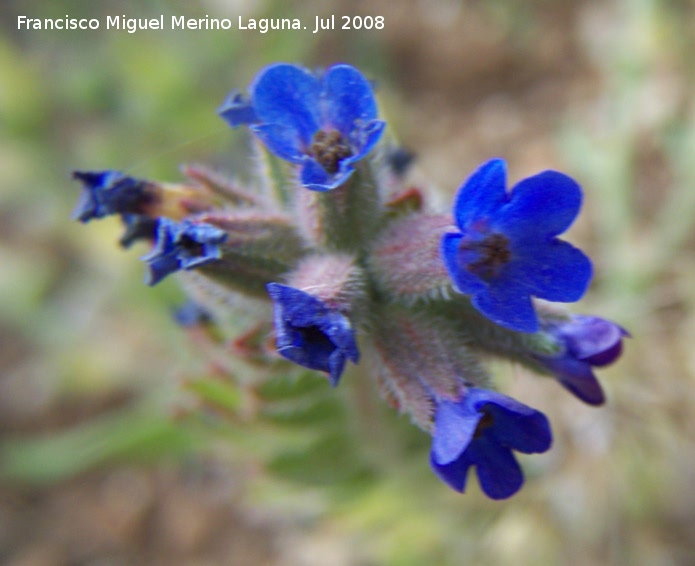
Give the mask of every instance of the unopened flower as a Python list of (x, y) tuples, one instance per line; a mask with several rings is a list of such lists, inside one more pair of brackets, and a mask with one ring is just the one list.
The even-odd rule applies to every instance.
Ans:
[(622, 339), (629, 335), (627, 331), (613, 322), (594, 316), (572, 315), (569, 319), (545, 324), (545, 330), (556, 338), (562, 349), (556, 356), (535, 356), (538, 361), (556, 376), (559, 382), (567, 389), (583, 401), (592, 405), (600, 405), (604, 403), (605, 397), (602, 389), (592, 370), (593, 367), (604, 367), (614, 362), (622, 354)]
[(302, 185), (312, 190), (326, 191), (344, 184), (354, 171), (354, 165), (371, 151), (381, 136), (385, 123), (377, 118), (377, 107), (371, 85), (361, 73), (349, 65), (334, 65), (319, 77), (298, 66), (281, 63), (268, 66), (258, 74), (250, 88), (250, 98), (247, 100), (235, 90), (219, 110), (220, 115), (234, 127), (247, 122), (254, 134), (260, 138), (270, 151), (283, 159), (300, 166), (299, 178)]
[(520, 489), (524, 481), (523, 473), (512, 451), (516, 450), (523, 453), (543, 453), (551, 447), (552, 435), (548, 421), (544, 414), (500, 393), (480, 388), (469, 388), (460, 401), (440, 400), (436, 409), (431, 457), (431, 464), (436, 474), (445, 482), (459, 492), (465, 491), (468, 469), (475, 465), (480, 485), (485, 494), (492, 499), (502, 499), (510, 497)]
[(500, 159), (493, 159), (483, 164), (462, 186), (455, 200), (454, 215), (459, 231), (445, 234), (442, 239), (442, 256), (457, 290), (472, 297), (472, 304), (483, 314), (495, 323), (520, 332), (534, 332), (540, 327), (531, 300), (532, 295), (549, 301), (568, 302), (576, 301), (585, 293), (592, 275), (591, 262), (581, 251), (556, 237), (570, 226), (580, 209), (582, 197), (581, 189), (573, 179), (557, 171), (546, 171), (526, 179), (517, 184), (509, 194), (506, 190), (506, 163)]
[(148, 263), (149, 269), (147, 284), (154, 285), (171, 273), (183, 269), (188, 270), (193, 269), (220, 259), (222, 255), (220, 244), (227, 239), (227, 233), (212, 225), (187, 219), (181, 222), (177, 222), (167, 218), (160, 218), (155, 245), (152, 251), (141, 259)]
[(87, 172), (75, 171), (72, 176), (83, 184), (83, 190), (77, 205), (73, 213), (73, 217), (84, 222), (114, 214), (147, 216), (154, 218), (165, 216), (175, 219), (181, 219), (192, 213), (208, 210), (212, 206), (211, 193), (204, 187), (172, 183), (162, 183), (133, 178), (118, 171), (108, 170)]
[(357, 363), (359, 359), (359, 353), (355, 337), (355, 332), (349, 319), (338, 310), (330, 307), (322, 301), (302, 290), (277, 283), (270, 283), (266, 286), (274, 305), (274, 322), (276, 334), (276, 344), (278, 353), (290, 361), (311, 369), (328, 372), (331, 385), (337, 386), (347, 360)]
[(147, 182), (126, 175), (118, 171), (108, 170), (104, 171), (75, 171), (72, 176), (83, 184), (83, 190), (77, 205), (73, 213), (73, 217), (82, 222), (100, 218), (113, 214), (139, 213), (150, 198)]

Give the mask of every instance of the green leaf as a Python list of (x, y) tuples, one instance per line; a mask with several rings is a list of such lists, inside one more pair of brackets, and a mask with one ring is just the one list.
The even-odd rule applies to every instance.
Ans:
[(265, 401), (284, 400), (314, 393), (322, 390), (326, 391), (330, 390), (326, 378), (316, 373), (305, 371), (298, 375), (281, 375), (273, 378), (259, 386), (257, 390), (258, 395)]
[(184, 387), (189, 391), (195, 394), (203, 401), (228, 411), (235, 412), (239, 410), (243, 401), (241, 393), (235, 383), (212, 377), (206, 377), (187, 382)]
[(303, 426), (320, 424), (324, 426), (339, 423), (344, 425), (345, 407), (337, 397), (328, 397), (323, 399), (301, 400), (294, 402), (273, 403), (265, 406), (261, 412), (264, 418), (279, 425), (294, 425)]
[(337, 433), (323, 437), (302, 451), (286, 452), (272, 459), (268, 466), (271, 471), (287, 479), (311, 485), (328, 485), (332, 486), (338, 483), (347, 482), (363, 481), (369, 478), (372, 474), (360, 457), (359, 451), (351, 441), (355, 437), (349, 437), (344, 434)]
[(180, 455), (186, 453), (198, 443), (193, 431), (174, 421), (152, 408), (136, 407), (103, 416), (67, 430), (30, 438), (16, 438), (0, 443), (0, 478), (12, 481), (43, 484), (56, 482), (113, 461), (129, 461), (150, 462), (165, 455)]

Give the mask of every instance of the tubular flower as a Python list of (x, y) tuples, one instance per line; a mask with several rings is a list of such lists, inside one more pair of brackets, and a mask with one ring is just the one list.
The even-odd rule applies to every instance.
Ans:
[(300, 167), (299, 178), (302, 185), (315, 191), (328, 191), (344, 184), (354, 171), (354, 164), (366, 156), (373, 148), (383, 132), (385, 122), (377, 119), (377, 107), (371, 85), (361, 73), (349, 65), (333, 65), (320, 78), (298, 66), (281, 63), (267, 67), (259, 73), (250, 88), (250, 97), (248, 101), (236, 91), (232, 92), (218, 112), (231, 125), (249, 124), (252, 131), (274, 154)]
[(330, 307), (315, 297), (301, 290), (277, 283), (271, 283), (266, 286), (274, 306), (274, 324), (276, 332), (276, 344), (278, 353), (290, 361), (311, 369), (328, 372), (331, 385), (337, 386), (347, 360), (358, 363), (359, 355), (354, 330), (348, 318), (337, 310)]
[(622, 339), (630, 334), (613, 322), (595, 316), (573, 315), (566, 321), (547, 323), (546, 331), (554, 336), (562, 346), (561, 352), (556, 357), (536, 356), (537, 360), (557, 377), (559, 383), (587, 404), (600, 405), (604, 403), (605, 397), (602, 389), (592, 370), (593, 367), (604, 367), (616, 361), (622, 352)]
[(75, 171), (72, 176), (83, 184), (83, 190), (77, 205), (73, 213), (73, 217), (82, 222), (86, 222), (113, 214), (122, 213), (138, 213), (151, 199), (150, 193), (147, 182), (133, 178), (115, 170), (89, 172)]
[(469, 388), (460, 401), (441, 400), (435, 414), (434, 432), (430, 460), (435, 473), (446, 483), (459, 492), (465, 491), (468, 469), (475, 465), (480, 485), (485, 494), (492, 499), (504, 499), (510, 497), (520, 489), (524, 481), (523, 473), (511, 450), (529, 454), (546, 452), (550, 447), (553, 440), (548, 420), (542, 413), (500, 393), (480, 388)]
[(493, 159), (483, 164), (461, 187), (455, 201), (454, 216), (459, 231), (446, 233), (442, 238), (441, 251), (447, 269), (458, 291), (472, 296), (472, 304), (484, 315), (496, 323), (519, 332), (536, 332), (540, 326), (531, 301), (532, 296), (552, 301), (567, 302), (577, 301), (587, 289), (592, 273), (591, 262), (581, 251), (556, 237), (570, 226), (580, 209), (582, 197), (581, 188), (570, 177), (555, 171), (546, 171), (526, 179), (517, 184), (509, 194), (506, 190), (506, 163), (500, 159)]
[(222, 257), (221, 243), (227, 239), (227, 233), (209, 224), (187, 220), (177, 222), (167, 218), (161, 218), (159, 222), (156, 241), (153, 250), (141, 259), (149, 264), (149, 273), (146, 281), (148, 285), (154, 285), (170, 274), (181, 269), (193, 269), (217, 260)]

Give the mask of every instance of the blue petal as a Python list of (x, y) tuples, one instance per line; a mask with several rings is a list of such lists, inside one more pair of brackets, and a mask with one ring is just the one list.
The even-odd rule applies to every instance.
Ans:
[(342, 352), (337, 348), (329, 357), (328, 362), (328, 367), (329, 379), (331, 386), (336, 387), (338, 384), (346, 363), (346, 359)]
[(454, 205), (454, 215), (459, 228), (464, 230), (477, 221), (484, 222), (495, 215), (500, 208), (507, 202), (508, 198), (506, 192), (506, 162), (501, 159), (492, 159), (480, 166), (468, 179), (459, 190)]
[(330, 175), (318, 162), (311, 158), (305, 158), (299, 175), (301, 185), (304, 187), (314, 191), (323, 192), (334, 189), (344, 184), (352, 174), (355, 168), (349, 167), (342, 167), (336, 174)]
[(440, 402), (435, 416), (433, 441), (431, 451), (433, 461), (441, 465), (449, 464), (460, 457), (468, 447), (472, 440), (478, 423), (483, 415), (472, 406), (464, 401), (456, 403), (444, 400)]
[(277, 342), (277, 352), (290, 361), (307, 368), (325, 372), (331, 372), (331, 357), (337, 352), (335, 347), (325, 335), (314, 333), (307, 336), (306, 329), (292, 327), (286, 321), (280, 322), (276, 317), (275, 324), (277, 332), (276, 338)]
[(469, 458), (476, 463), (476, 469), (481, 488), (488, 497), (496, 500), (508, 498), (517, 492), (522, 486), (524, 482), (523, 473), (516, 459), (509, 448), (500, 445), (484, 435), (473, 443)]
[(473, 462), (468, 459), (466, 454), (461, 455), (458, 459), (448, 464), (441, 464), (436, 461), (432, 452), (430, 458), (430, 463), (433, 470), (439, 478), (447, 484), (453, 489), (461, 493), (465, 491), (467, 477), (468, 471)]
[(304, 146), (309, 146), (314, 135), (320, 126), (320, 99), (321, 85), (319, 80), (306, 70), (294, 65), (280, 63), (269, 66), (258, 75), (251, 88), (251, 96), (256, 115), (261, 123), (280, 126), (293, 130), (298, 138)]
[(524, 417), (537, 412), (533, 409), (511, 397), (505, 395), (496, 391), (477, 387), (472, 387), (468, 389), (466, 400), (476, 411), (482, 411), (491, 408), (497, 408), (500, 413), (505, 413)]
[(302, 140), (297, 130), (293, 128), (283, 125), (273, 124), (258, 124), (250, 126), (250, 128), (266, 146), (272, 153), (285, 160), (295, 163), (302, 163), (307, 157), (304, 152), (304, 148)]
[(278, 353), (291, 361), (308, 368), (328, 372), (331, 385), (336, 386), (344, 369), (347, 358), (355, 364), (360, 359), (354, 332), (347, 317), (337, 311), (329, 309), (323, 302), (303, 291), (292, 287), (276, 283), (271, 283), (266, 286), (274, 305), (274, 321)]
[(570, 352), (574, 357), (586, 361), (595, 366), (603, 366), (612, 363), (621, 353), (622, 338), (629, 334), (618, 325), (608, 320), (593, 316), (579, 315), (574, 315), (571, 320), (560, 328), (560, 334), (566, 341)]
[(527, 287), (529, 294), (549, 301), (566, 302), (573, 302), (579, 300), (585, 293), (591, 280), (592, 274), (592, 264), (588, 257), (580, 250), (568, 243), (558, 239), (554, 239), (549, 242), (528, 243), (522, 247), (513, 247), (514, 260), (509, 267), (509, 278)]
[(307, 189), (323, 192), (334, 189), (346, 183), (355, 170), (353, 164), (366, 156), (377, 142), (385, 126), (385, 122), (374, 121), (365, 129), (359, 128), (354, 131), (358, 133), (351, 142), (352, 148), (355, 152), (351, 157), (340, 160), (339, 169), (335, 174), (331, 175), (315, 160), (308, 156), (304, 156), (304, 165), (300, 172), (300, 183)]
[(155, 245), (149, 254), (140, 258), (148, 264), (148, 271), (146, 275), (146, 284), (152, 286), (156, 284), (169, 274), (179, 270), (180, 266), (178, 258), (178, 253), (174, 244), (170, 228), (171, 220), (162, 217), (159, 223)]
[(350, 135), (348, 137), (351, 147), (354, 152), (353, 156), (344, 161), (352, 163), (360, 160), (366, 156), (374, 147), (378, 142), (386, 126), (386, 122), (379, 120), (374, 120), (364, 124), (357, 124)]
[(179, 258), (181, 269), (190, 270), (210, 263), (221, 258), (222, 254), (221, 250), (217, 245), (204, 243), (200, 252), (192, 253), (186, 250), (180, 254)]
[[(219, 246), (227, 237), (227, 233), (220, 229), (211, 225), (203, 223), (197, 223), (186, 220), (179, 223), (163, 216), (159, 221), (155, 245), (150, 253), (140, 258), (148, 264), (149, 272), (146, 278), (146, 283), (151, 286), (156, 284), (169, 274), (182, 269), (191, 269), (215, 261), (221, 257), (222, 252)], [(200, 246), (189, 246), (190, 242)]]
[(524, 332), (536, 332), (540, 326), (528, 292), (523, 286), (516, 284), (512, 280), (504, 281), (500, 284), (491, 285), (482, 291), (473, 296), (472, 303), (482, 314), (495, 323), (515, 331)]
[(258, 121), (253, 105), (244, 95), (237, 90), (233, 90), (228, 96), (224, 102), (217, 110), (218, 115), (228, 122), (232, 127), (236, 127), (240, 125), (254, 123)]
[(331, 340), (341, 351), (344, 356), (355, 364), (359, 362), (359, 353), (354, 331), (348, 318), (338, 311), (329, 311), (318, 324), (319, 328), (329, 336)]
[(370, 82), (356, 69), (348, 65), (335, 65), (328, 69), (323, 78), (323, 97), (321, 101), (322, 113), (322, 127), (333, 127), (348, 137), (355, 126), (355, 122), (359, 120), (366, 122), (377, 118), (377, 105)]
[(96, 171), (73, 171), (73, 178), (79, 180), (84, 186), (78, 202), (71, 217), (85, 223), (93, 219), (100, 218), (113, 214), (122, 213), (138, 213), (150, 197), (147, 195), (148, 185), (145, 181), (136, 179), (114, 170)]
[(500, 444), (525, 453), (538, 453), (548, 451), (552, 442), (552, 435), (548, 420), (544, 414), (510, 397), (495, 391), (479, 388), (469, 388), (466, 400), (476, 411), (483, 412), (491, 416), (493, 425), (485, 429), (485, 433), (496, 440)]
[(600, 352), (598, 352), (590, 356), (579, 358), (587, 362), (594, 367), (603, 367), (611, 364), (622, 355), (622, 340), (619, 340), (610, 347)]
[(548, 369), (554, 373), (561, 385), (581, 400), (588, 404), (596, 406), (601, 405), (605, 402), (605, 396), (601, 386), (592, 371), (590, 365), (586, 362), (567, 356), (560, 358), (543, 358), (541, 361)]
[(306, 327), (315, 325), (317, 319), (325, 310), (321, 301), (305, 292), (295, 288), (277, 283), (269, 283), (266, 288), (273, 302), (282, 307), (282, 313), (287, 320), (291, 320), (294, 326)]
[(580, 187), (571, 177), (555, 171), (546, 171), (521, 181), (513, 188), (509, 203), (501, 209), (499, 215), (495, 218), (494, 225), (508, 237), (517, 241), (533, 240), (537, 241), (553, 237), (567, 230), (578, 214), (582, 204), (582, 192)]
[(494, 425), (488, 433), (500, 444), (526, 454), (546, 452), (552, 444), (552, 434), (547, 416), (540, 412), (517, 402), (523, 410), (513, 410), (489, 404), (485, 410), (494, 417)]
[(453, 281), (455, 287), (460, 293), (474, 295), (485, 291), (487, 287), (484, 281), (477, 276), (466, 270), (459, 248), (462, 239), (462, 235), (457, 233), (447, 233), (443, 235), (441, 243), (441, 255), (448, 272)]
[(170, 253), (157, 256), (148, 260), (148, 270), (145, 277), (145, 283), (149, 286), (154, 286), (170, 274), (179, 270), (180, 266), (175, 252), (170, 252)]

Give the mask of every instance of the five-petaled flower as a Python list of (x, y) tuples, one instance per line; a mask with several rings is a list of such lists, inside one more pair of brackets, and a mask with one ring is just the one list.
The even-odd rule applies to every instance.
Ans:
[(151, 252), (142, 258), (149, 265), (149, 273), (146, 281), (148, 285), (154, 285), (168, 275), (181, 269), (187, 270), (194, 269), (218, 260), (222, 257), (222, 250), (220, 246), (227, 238), (227, 233), (212, 225), (187, 219), (179, 222), (162, 217), (159, 221), (155, 245)]
[(440, 400), (435, 413), (433, 439), (430, 460), (435, 473), (446, 483), (459, 492), (464, 492), (469, 468), (475, 465), (480, 485), (485, 494), (492, 499), (504, 499), (510, 497), (520, 489), (524, 481), (523, 473), (511, 450), (528, 454), (545, 452), (551, 447), (552, 435), (548, 421), (544, 414), (500, 393), (480, 388), (469, 388), (460, 401)]
[(73, 177), (81, 182), (83, 186), (82, 193), (72, 217), (82, 222), (105, 217), (112, 214), (138, 213), (146, 205), (150, 198), (147, 182), (133, 178), (115, 170), (108, 170), (104, 171), (73, 171)]
[(353, 173), (355, 163), (365, 157), (373, 148), (382, 134), (386, 122), (377, 119), (378, 111), (371, 84), (357, 69), (345, 64), (329, 67), (320, 78), (299, 66), (281, 63), (268, 66), (260, 72), (250, 87), (250, 97), (247, 101), (238, 91), (232, 92), (219, 110), (219, 114), (231, 125), (249, 124), (251, 130), (277, 156), (300, 166), (299, 178), (302, 185), (312, 190), (326, 191), (343, 185)]
[(579, 315), (572, 315), (568, 320), (544, 322), (544, 330), (555, 337), (562, 350), (555, 356), (539, 355), (535, 356), (540, 363), (553, 373), (561, 384), (581, 400), (592, 405), (602, 405), (605, 400), (604, 394), (599, 382), (593, 374), (592, 367), (604, 367), (614, 362), (622, 354), (622, 339), (630, 334), (613, 322), (595, 316)]
[(546, 171), (519, 182), (509, 194), (506, 190), (506, 163), (500, 159), (493, 159), (483, 164), (462, 186), (455, 200), (454, 215), (459, 231), (444, 234), (441, 249), (444, 262), (457, 290), (472, 297), (472, 304), (483, 314), (495, 323), (520, 332), (536, 332), (539, 326), (538, 320), (530, 296), (558, 302), (575, 302), (585, 293), (592, 275), (591, 261), (581, 251), (556, 237), (570, 226), (581, 208), (582, 190), (572, 178), (555, 171)]
[(274, 323), (276, 334), (276, 345), (278, 353), (289, 360), (307, 368), (327, 372), (331, 385), (337, 386), (347, 360), (357, 363), (359, 359), (359, 353), (355, 337), (355, 332), (349, 319), (343, 314), (305, 291), (277, 283), (271, 283), (266, 286), (274, 305)]

